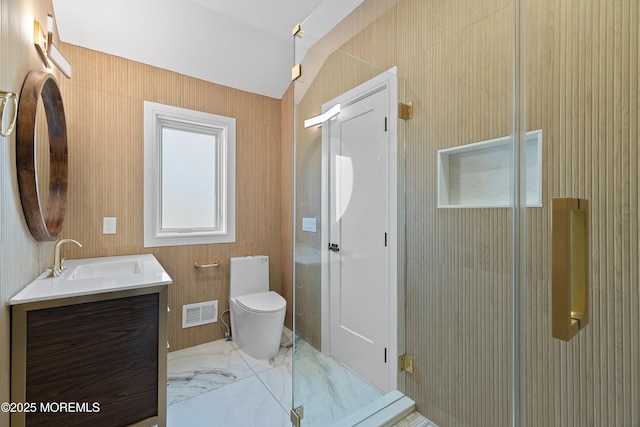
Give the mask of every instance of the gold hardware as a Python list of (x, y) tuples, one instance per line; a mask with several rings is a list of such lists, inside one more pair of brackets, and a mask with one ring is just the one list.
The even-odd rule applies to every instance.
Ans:
[(74, 239), (60, 239), (56, 244), (54, 250), (54, 265), (51, 272), (50, 277), (60, 277), (66, 269), (63, 264), (64, 259), (61, 259), (60, 250), (61, 246), (65, 243), (73, 243), (78, 247), (82, 248), (82, 244)]
[[(9, 136), (13, 130), (15, 126), (17, 115), (18, 106), (17, 95), (12, 92), (8, 92), (0, 90), (0, 95), (2, 99), (0, 106), (0, 136), (5, 137)], [(13, 110), (12, 118), (7, 128), (8, 129), (2, 129), (2, 123), (4, 123), (4, 114), (6, 109), (6, 105), (11, 101)]]
[(219, 267), (220, 265), (221, 264), (217, 261), (211, 264), (203, 264), (197, 263), (199, 262), (194, 263), (194, 267), (198, 269), (204, 268)]
[(291, 80), (294, 81), (299, 78), (302, 74), (302, 67), (300, 63), (298, 63), (292, 68), (291, 75)]
[(411, 356), (403, 355), (399, 357), (399, 368), (400, 372), (405, 372), (412, 373), (413, 371), (413, 359)]
[(34, 44), (42, 60), (47, 68), (49, 68), (49, 63), (47, 58), (48, 42), (48, 38), (47, 36), (41, 27), (38, 21), (34, 21)]
[(294, 427), (300, 427), (300, 423), (304, 416), (304, 406), (300, 406), (296, 408), (291, 410), (290, 414), (291, 422), (293, 426)]
[(53, 26), (53, 15), (48, 15), (48, 31), (46, 34), (38, 21), (34, 21), (34, 45), (46, 68), (51, 68), (53, 63), (67, 78), (71, 78), (71, 65), (58, 48), (54, 45), (52, 40), (53, 38), (52, 30)]
[(292, 32), (292, 36), (297, 37), (295, 36), (302, 37), (304, 36), (304, 32), (302, 31), (301, 24), (297, 24), (293, 29)]
[(589, 261), (589, 205), (588, 200), (575, 198), (552, 198), (552, 337), (566, 341), (569, 340), (589, 323), (588, 311)]
[(413, 108), (412, 103), (399, 103), (398, 106), (398, 116), (400, 119), (407, 120), (412, 118), (413, 116)]

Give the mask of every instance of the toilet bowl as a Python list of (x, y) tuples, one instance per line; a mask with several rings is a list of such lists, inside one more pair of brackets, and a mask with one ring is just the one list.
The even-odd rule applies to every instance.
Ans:
[(269, 265), (267, 256), (250, 256), (230, 258), (230, 307), (231, 327), (233, 340), (245, 353), (256, 359), (265, 359), (275, 356), (279, 350), (286, 308), (286, 300), (274, 291), (269, 291)]

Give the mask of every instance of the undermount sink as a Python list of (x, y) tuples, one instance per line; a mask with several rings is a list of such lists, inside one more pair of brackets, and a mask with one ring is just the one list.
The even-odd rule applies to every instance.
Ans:
[(173, 282), (162, 266), (152, 254), (120, 256), (80, 259), (73, 259), (64, 261), (65, 271), (58, 277), (51, 277), (51, 269), (44, 272), (9, 301), (10, 305), (111, 292), (169, 284)]
[(93, 279), (109, 277), (117, 277), (127, 275), (137, 274), (141, 272), (140, 266), (139, 266), (137, 261), (133, 260), (131, 261), (111, 262), (97, 263), (81, 264), (62, 276), (63, 279), (70, 280), (74, 280)]

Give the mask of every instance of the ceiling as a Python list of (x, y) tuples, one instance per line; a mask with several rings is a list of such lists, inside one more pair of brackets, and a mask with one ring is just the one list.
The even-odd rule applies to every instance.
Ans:
[[(306, 34), (317, 40), (357, 7), (364, 0), (131, 0), (52, 0), (60, 39), (64, 42), (162, 68), (208, 81), (258, 94), (280, 99), (290, 84), (294, 55), (291, 31), (296, 24), (304, 21), (303, 28)], [(305, 20), (313, 11), (313, 18)]]

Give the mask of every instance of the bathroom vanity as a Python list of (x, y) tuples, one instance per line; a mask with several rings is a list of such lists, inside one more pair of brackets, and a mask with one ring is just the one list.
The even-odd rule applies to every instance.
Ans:
[(166, 426), (167, 285), (171, 283), (171, 279), (153, 255), (142, 255), (74, 260), (66, 261), (66, 271), (58, 278), (50, 277), (48, 270), (10, 300), (12, 311), (12, 355), (11, 400), (15, 410), (11, 415), (11, 426)]

